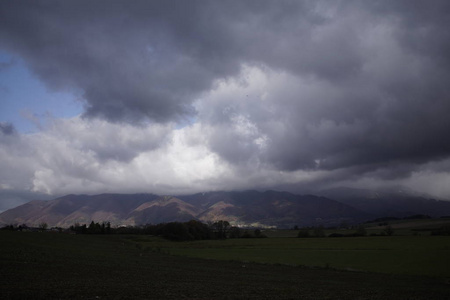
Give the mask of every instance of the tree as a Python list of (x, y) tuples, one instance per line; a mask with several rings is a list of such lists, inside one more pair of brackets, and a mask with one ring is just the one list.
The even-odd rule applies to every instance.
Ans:
[(47, 230), (48, 226), (48, 224), (44, 222), (43, 222), (39, 224), (39, 228), (42, 232), (43, 231)]
[(112, 223), (108, 222), (106, 224), (106, 233), (109, 234), (111, 233), (111, 224)]
[(191, 235), (193, 239), (198, 240), (210, 239), (211, 237), (211, 232), (209, 227), (205, 224), (199, 221), (195, 220), (189, 220), (191, 221), (185, 223), (188, 229), (189, 234)]
[(228, 228), (230, 227), (230, 223), (227, 221), (219, 220), (213, 224), (213, 228), (215, 229), (217, 236), (217, 238), (222, 239), (226, 239), (227, 235)]
[(98, 234), (102, 233), (102, 226), (97, 222), (98, 223), (94, 223), (94, 221), (91, 221), (91, 222), (87, 230), (88, 230), (88, 233), (93, 234)]
[(232, 226), (229, 231), (229, 238), (240, 238), (242, 234), (240, 228), (235, 226)]
[(393, 235), (394, 231), (393, 228), (389, 225), (384, 229), (384, 233), (389, 236)]
[(171, 222), (166, 224), (164, 224), (166, 225), (162, 228), (163, 236), (168, 239), (176, 241), (181, 241), (192, 240), (193, 236), (189, 234), (188, 228), (186, 224), (185, 223), (175, 222)]

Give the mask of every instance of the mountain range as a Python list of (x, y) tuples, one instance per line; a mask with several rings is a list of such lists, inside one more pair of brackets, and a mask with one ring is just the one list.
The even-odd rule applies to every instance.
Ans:
[(29, 226), (36, 226), (41, 223), (46, 223), (50, 226), (68, 227), (76, 223), (85, 224), (92, 222), (110, 222), (112, 226), (152, 224), (176, 221), (187, 221), (193, 219), (208, 222), (227, 220), (233, 225), (243, 226), (290, 228), (294, 226), (337, 225), (342, 223), (353, 224), (380, 217), (402, 217), (418, 214), (425, 214), (434, 217), (450, 215), (450, 202), (400, 191), (382, 192), (344, 188), (321, 191), (316, 195), (299, 195), (286, 192), (270, 191), (212, 192), (175, 196), (148, 194), (110, 194), (88, 195), (68, 195), (51, 200), (35, 200), (6, 211), (0, 214), (0, 225), (25, 224)]

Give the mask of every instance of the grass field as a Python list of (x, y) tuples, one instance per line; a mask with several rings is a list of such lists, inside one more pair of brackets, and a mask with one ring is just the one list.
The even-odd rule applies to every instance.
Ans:
[[(0, 231), (0, 299), (221, 299), (447, 299), (450, 295), (450, 286), (446, 277), (415, 276), (398, 274), (386, 274), (366, 272), (352, 272), (333, 269), (338, 263), (339, 259), (323, 251), (330, 251), (334, 239), (340, 248), (334, 252), (368, 252), (372, 258), (389, 246), (372, 251), (363, 249), (377, 247), (382, 239), (398, 253), (397, 261), (412, 246), (421, 251), (431, 251), (429, 256), (448, 254), (448, 240), (442, 238), (418, 240), (387, 238), (321, 239), (303, 239), (281, 238), (191, 242), (187, 243), (167, 242), (161, 239), (142, 236), (96, 235), (71, 235), (52, 233), (14, 232)], [(266, 264), (302, 251), (317, 259), (319, 265), (323, 265), (320, 256), (326, 254), (331, 268), (319, 268), (297, 267), (279, 264)], [(265, 264), (238, 261), (238, 259), (265, 262)], [(221, 259), (222, 260), (202, 259), (188, 256), (198, 256)], [(228, 257), (225, 253), (232, 253), (240, 257)], [(253, 259), (247, 259), (248, 253), (252, 253)], [(361, 244), (354, 250), (356, 240)], [(235, 261), (226, 261), (222, 259), (235, 259)]]
[(254, 239), (237, 239), (175, 243), (168, 242), (157, 238), (140, 237), (134, 240), (143, 248), (152, 249), (159, 249), (177, 255), (201, 258), (225, 260), (248, 261), (262, 263), (317, 267), (335, 268), (345, 270), (353, 270), (391, 274), (424, 275), (429, 276), (450, 277), (450, 237), (446, 236), (385, 236), (383, 237), (357, 237), (335, 238), (276, 238)]

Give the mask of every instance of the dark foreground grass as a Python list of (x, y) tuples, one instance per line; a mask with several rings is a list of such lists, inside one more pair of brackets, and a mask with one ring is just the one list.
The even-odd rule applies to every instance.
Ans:
[(41, 233), (0, 232), (1, 254), (0, 273), (0, 299), (197, 299), (448, 299), (450, 295), (450, 287), (443, 278), (439, 278), (339, 271), (331, 269), (320, 269), (221, 261), (172, 256), (162, 253), (138, 249), (135, 244), (120, 236), (96, 236)]

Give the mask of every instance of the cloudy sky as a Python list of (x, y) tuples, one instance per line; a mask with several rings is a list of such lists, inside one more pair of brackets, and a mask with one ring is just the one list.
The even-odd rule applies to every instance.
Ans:
[(400, 185), (450, 199), (450, 5), (448, 1), (168, 1), (0, 1), (0, 211), (34, 198), (53, 197), (69, 193), (144, 192), (175, 194), (215, 190), (274, 189), (298, 192), (341, 186), (369, 188)]

